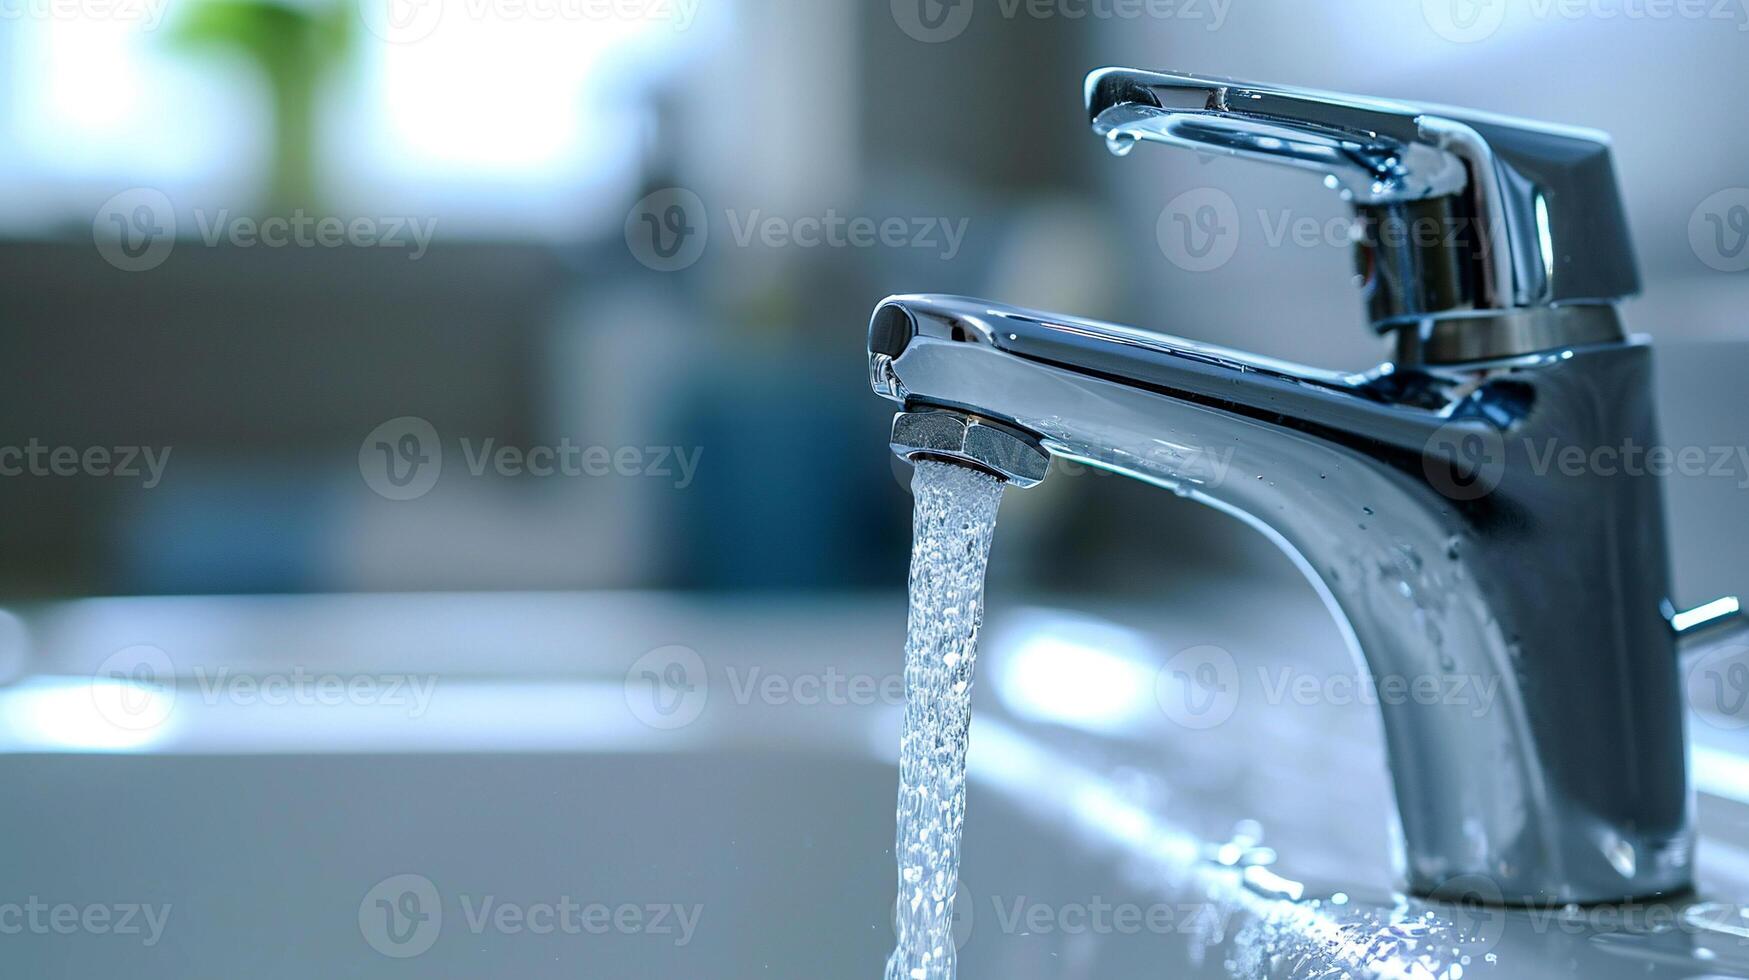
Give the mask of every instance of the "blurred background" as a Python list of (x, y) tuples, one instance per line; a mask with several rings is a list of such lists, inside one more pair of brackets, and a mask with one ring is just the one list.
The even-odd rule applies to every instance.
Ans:
[[(1749, 85), (1749, 1), (1533, 0), (0, 0), (0, 749), (10, 805), (0, 805), (0, 901), (163, 902), (177, 917), (153, 956), (117, 935), (7, 937), (6, 964), (21, 975), (158, 977), (845, 976), (871, 972), (892, 947), (894, 801), (911, 509), (908, 469), (886, 449), (893, 406), (870, 393), (865, 344), (869, 312), (892, 292), (958, 293), (1137, 325), (1327, 368), (1365, 370), (1389, 355), (1365, 324), (1340, 200), (1309, 174), (1149, 148), (1117, 160), (1086, 125), (1081, 80), (1100, 65), (1165, 68), (1481, 109), (1608, 130), (1645, 286), (1624, 318), (1655, 338), (1665, 441), (1731, 451), (1724, 470), (1666, 481), (1679, 605), (1749, 589), (1749, 132), (1737, 107)], [(1341, 680), (1355, 673), (1340, 630), (1289, 560), (1238, 521), (1150, 486), (1062, 467), (1037, 489), (1007, 494), (992, 563), (964, 856), (985, 920), (963, 960), (976, 976), (1223, 976), (1248, 934), (1237, 919), (1225, 952), (1182, 936), (1104, 937), (1001, 930), (990, 897), (1071, 903), (1185, 884), (1186, 901), (1213, 902), (1201, 884), (1153, 861), (1268, 830), (1284, 874), (1390, 904), (1398, 851), (1377, 710), (1356, 700), (1271, 701), (1264, 667)], [(1705, 888), (1728, 899), (1749, 894), (1749, 717), (1692, 721)], [(708, 906), (699, 940), (479, 934), (456, 903), (474, 894)], [(1247, 671), (1230, 725), (1173, 714), (1174, 656), (1215, 649)], [(1233, 204), (1222, 261), (1191, 261), (1165, 232), (1212, 188)], [(1623, 950), (1539, 935), (1518, 976), (1594, 976)], [(451, 917), (409, 950), (390, 896)], [(1749, 971), (1741, 945), (1736, 965), (1665, 957), (1658, 977)], [(877, 693), (837, 702), (804, 694), (847, 676)]]
[[(1744, 8), (1589, 8), (1379, 0), (1315, 5), (1216, 0), (1060, 3), (771, 0), (362, 0), (120, 0), (103, 6), (12, 0), (0, 21), (0, 284), (0, 444), (21, 449), (0, 486), (0, 589), (13, 598), (130, 594), (657, 588), (718, 591), (898, 588), (908, 553), (907, 475), (883, 448), (891, 406), (868, 393), (863, 325), (877, 299), (892, 292), (957, 292), (1140, 325), (1324, 366), (1363, 369), (1386, 355), (1364, 326), (1338, 224), (1346, 209), (1314, 179), (1253, 164), (1152, 151), (1118, 161), (1086, 130), (1080, 79), (1097, 65), (1163, 67), (1494, 110), (1610, 130), (1646, 285), (1626, 317), (1661, 342), (1667, 436), (1673, 443), (1742, 444), (1745, 309), (1749, 134), (1727, 106), (1749, 83)], [(1265, 541), (1227, 518), (1119, 479), (1091, 473), (1009, 496), (996, 575), (1055, 590), (1160, 595), (1183, 579), (1297, 575)], [(1745, 475), (1672, 481), (1671, 506), (1684, 597), (1745, 590)], [(1214, 186), (1236, 202), (1241, 234), (1231, 260), (1208, 272), (1174, 266), (1157, 236), (1164, 209), (1185, 190)], [(1316, 243), (1281, 242), (1280, 228), (1310, 220)]]

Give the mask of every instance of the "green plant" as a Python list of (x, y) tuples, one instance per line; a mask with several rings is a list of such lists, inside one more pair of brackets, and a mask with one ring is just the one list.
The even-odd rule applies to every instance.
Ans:
[(269, 87), (274, 138), (265, 204), (269, 214), (289, 214), (296, 210), (314, 208), (318, 201), (316, 164), (318, 95), (323, 78), (349, 53), (354, 19), (350, 5), (344, 2), (297, 5), (266, 0), (197, 0), (173, 26), (172, 41), (177, 47), (192, 51), (226, 51), (243, 55), (258, 69)]

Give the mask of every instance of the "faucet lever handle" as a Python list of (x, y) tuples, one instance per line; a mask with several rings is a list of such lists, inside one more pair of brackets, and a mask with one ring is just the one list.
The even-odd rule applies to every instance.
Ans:
[[(1382, 332), (1454, 317), (1494, 322), (1502, 314), (1535, 310), (1534, 323), (1595, 324), (1615, 317), (1561, 318), (1545, 311), (1573, 306), (1606, 306), (1639, 290), (1637, 273), (1605, 134), (1440, 106), (1413, 106), (1392, 101), (1193, 75), (1106, 68), (1090, 74), (1085, 89), (1092, 126), (1120, 155), (1144, 140), (1316, 170), (1355, 207), (1361, 222), (1360, 248), (1372, 323)], [(1510, 345), (1547, 342), (1550, 331), (1517, 326), (1488, 332)], [(1472, 336), (1462, 350), (1499, 356), (1498, 343), (1476, 344)]]

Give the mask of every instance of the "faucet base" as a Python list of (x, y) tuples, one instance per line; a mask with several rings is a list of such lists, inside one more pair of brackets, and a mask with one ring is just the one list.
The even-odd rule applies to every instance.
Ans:
[(1508, 312), (1489, 311), (1394, 321), (1378, 325), (1379, 331), (1396, 333), (1396, 362), (1399, 367), (1453, 365), (1473, 361), (1496, 360), (1570, 347), (1622, 341), (1626, 337), (1616, 308), (1608, 303), (1553, 307), (1541, 307)]

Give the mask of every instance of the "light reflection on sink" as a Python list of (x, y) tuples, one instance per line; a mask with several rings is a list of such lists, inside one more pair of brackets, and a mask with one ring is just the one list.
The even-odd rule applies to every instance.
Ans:
[[(756, 668), (791, 679), (828, 668), (881, 681), (900, 670), (903, 597), (756, 604), (645, 595), (109, 600), (27, 610), (33, 641), (29, 677), (0, 691), (7, 798), (0, 901), (163, 902), (173, 909), (162, 943), (148, 950), (119, 936), (2, 935), (0, 951), (22, 976), (849, 976), (875, 973), (891, 945), (893, 758), (900, 712), (881, 695), (866, 703), (767, 703), (724, 677)], [(1267, 624), (1242, 615), (1232, 591), (1213, 588), (1162, 613), (1110, 608), (1100, 620), (992, 599), (973, 736), (963, 886), (970, 927), (960, 956), (964, 977), (1484, 976), (1673, 977), (1749, 975), (1749, 942), (1726, 908), (1654, 934), (1631, 934), (1585, 921), (1403, 901), (1392, 894), (1390, 801), (1375, 711), (1365, 704), (1269, 704), (1248, 685), (1226, 724), (1187, 731), (1119, 681), (1154, 684), (1159, 666), (1188, 645), (1222, 643), (1242, 665), (1241, 685), (1258, 684), (1252, 665), (1291, 664), (1323, 673), (1347, 668), (1340, 638), (1311, 593), (1250, 598), (1284, 614)], [(241, 705), (207, 697), (191, 668), (265, 674), (288, 669), (437, 672), (441, 683), (418, 718), (378, 706)], [(1695, 724), (1703, 889), (1709, 896), (1749, 895), (1749, 736)], [(673, 903), (701, 908), (694, 936), (475, 934), (464, 903), (489, 894), (508, 902)], [(179, 674), (168, 724), (124, 738), (88, 712), (91, 670), (115, 649), (143, 641), (172, 651)], [(674, 643), (697, 649), (710, 669), (710, 699), (696, 723), (672, 730), (649, 728), (627, 711), (625, 671), (645, 651)], [(408, 872), (431, 880), (446, 917), (430, 951), (404, 960), (378, 954), (360, 932), (360, 905), (377, 882)], [(1109, 683), (1082, 685), (1063, 665), (1078, 655)], [(1256, 820), (1265, 846), (1231, 843), (1236, 825)]]

